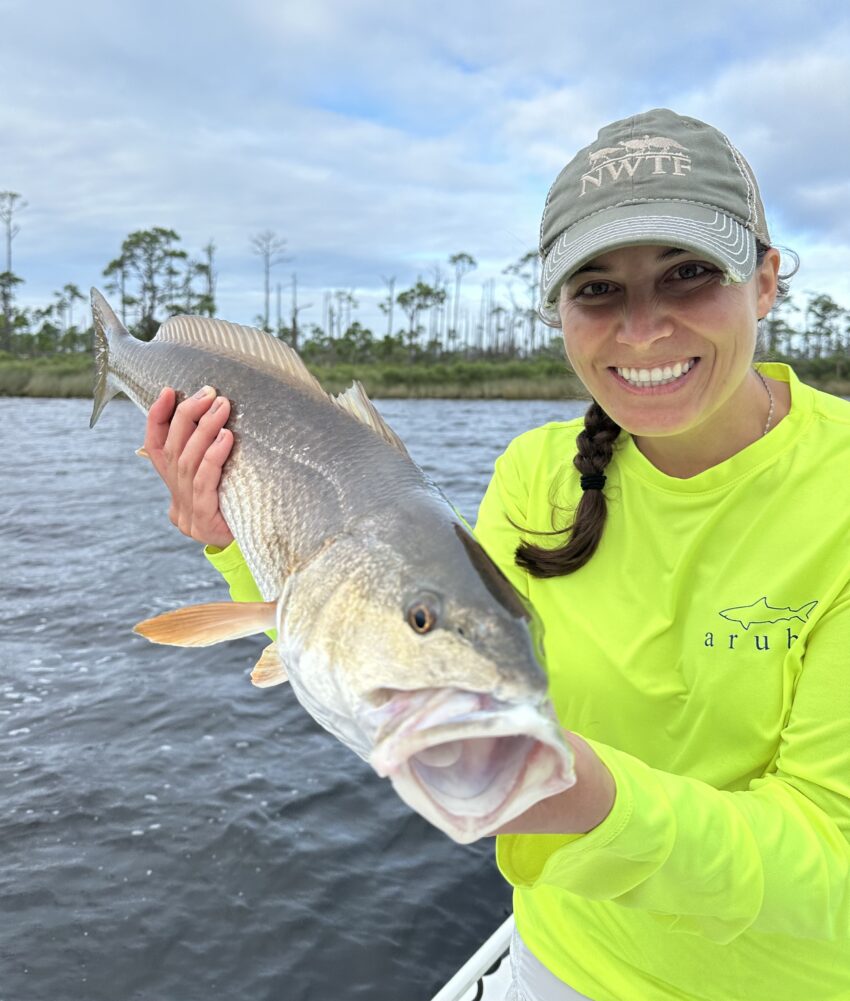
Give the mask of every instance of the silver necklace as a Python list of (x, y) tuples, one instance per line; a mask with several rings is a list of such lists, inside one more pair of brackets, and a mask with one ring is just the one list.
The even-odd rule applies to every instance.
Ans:
[(766, 435), (770, 429), (774, 414), (774, 398), (770, 388), (766, 380), (760, 371), (756, 369), (755, 371), (766, 391), (769, 399), (769, 410), (766, 423), (762, 434), (762, 438)]

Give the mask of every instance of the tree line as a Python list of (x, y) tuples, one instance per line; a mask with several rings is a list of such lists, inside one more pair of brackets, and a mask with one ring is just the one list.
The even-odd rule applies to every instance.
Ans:
[[(399, 289), (396, 276), (381, 276), (386, 292), (377, 305), (387, 321), (380, 331), (367, 328), (358, 319), (359, 302), (353, 288), (324, 291), (321, 323), (303, 324), (299, 315), (313, 304), (299, 304), (297, 275), (293, 273), (286, 285), (273, 281), (276, 270), (287, 261), (286, 241), (269, 229), (250, 237), (251, 251), (258, 257), (263, 279), (262, 305), (253, 323), (293, 345), (307, 361), (321, 364), (417, 361), (488, 358), (528, 358), (561, 354), (560, 337), (537, 317), (538, 256), (531, 250), (503, 269), (503, 281), (487, 280), (479, 285), (474, 306), (465, 281), (478, 263), (465, 251), (449, 255), (445, 265), (437, 264), (408, 287)], [(184, 248), (176, 230), (156, 227), (130, 233), (103, 269), (104, 284), (122, 321), (139, 339), (150, 340), (165, 317), (178, 313), (216, 315), (216, 246), (212, 239), (195, 254)], [(44, 306), (23, 308), (15, 300), (24, 279), (13, 271), (12, 247), (20, 228), (18, 220), (27, 203), (17, 192), (1, 191), (0, 218), (5, 238), (6, 268), (0, 275), (0, 351), (19, 358), (91, 352), (93, 335), (85, 297), (74, 283), (65, 283)], [(850, 376), (850, 312), (824, 293), (808, 292), (803, 303), (791, 295), (762, 323), (767, 356), (807, 363), (807, 369), (821, 375)]]

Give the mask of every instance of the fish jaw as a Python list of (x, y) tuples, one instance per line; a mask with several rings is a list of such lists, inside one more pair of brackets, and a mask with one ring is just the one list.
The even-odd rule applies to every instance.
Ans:
[(571, 788), (576, 783), (572, 749), (564, 739), (548, 703), (503, 703), (486, 693), (429, 689), (396, 693), (370, 713), (370, 721), (377, 726), (374, 746), (368, 761), (379, 775), (390, 779), (397, 793), (407, 804), (459, 843), (469, 843), (494, 832), (537, 802)]

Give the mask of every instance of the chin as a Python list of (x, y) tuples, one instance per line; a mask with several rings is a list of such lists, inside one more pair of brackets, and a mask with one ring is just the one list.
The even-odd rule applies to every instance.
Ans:
[(683, 420), (681, 415), (670, 415), (669, 419), (659, 416), (653, 417), (631, 414), (625, 411), (618, 416), (615, 409), (615, 413), (605, 410), (613, 420), (626, 432), (635, 437), (657, 438), (672, 437), (686, 432), (692, 425), (691, 421)]

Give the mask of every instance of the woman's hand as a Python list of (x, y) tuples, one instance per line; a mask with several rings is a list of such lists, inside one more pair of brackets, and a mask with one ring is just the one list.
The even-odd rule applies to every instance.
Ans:
[(522, 833), (526, 834), (557, 833), (563, 834), (586, 833), (601, 823), (609, 814), (614, 804), (616, 789), (613, 778), (605, 765), (588, 744), (576, 734), (564, 731), (564, 737), (574, 750), (577, 781), (570, 789), (540, 801), (493, 833), (507, 834)]
[(175, 410), (176, 394), (172, 388), (166, 387), (149, 410), (144, 446), (156, 470), (164, 481), (171, 494), (169, 519), (184, 534), (204, 544), (224, 548), (234, 539), (219, 508), (218, 489), (223, 466), (233, 446), (233, 433), (223, 427), (230, 414), (230, 401), (223, 397), (218, 397), (212, 387), (207, 386), (180, 403)]

